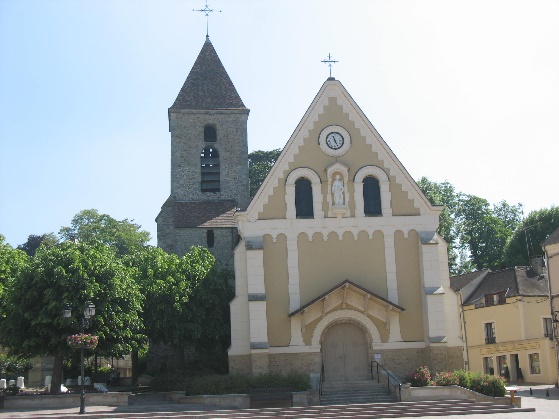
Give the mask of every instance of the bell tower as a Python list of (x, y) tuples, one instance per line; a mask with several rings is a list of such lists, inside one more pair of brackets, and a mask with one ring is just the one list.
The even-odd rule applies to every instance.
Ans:
[(193, 245), (207, 246), (221, 264), (232, 266), (232, 251), (237, 242), (236, 224), (233, 215), (237, 208), (245, 209), (250, 201), (249, 186), (247, 131), (248, 110), (243, 103), (208, 37), (204, 44), (174, 103), (168, 110), (169, 128), (171, 135), (171, 192), (156, 219), (157, 225), (158, 246), (168, 252), (183, 255)]

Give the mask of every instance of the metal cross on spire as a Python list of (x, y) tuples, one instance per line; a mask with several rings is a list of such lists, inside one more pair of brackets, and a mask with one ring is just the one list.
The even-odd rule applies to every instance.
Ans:
[[(193, 9), (193, 11), (203, 12), (205, 14), (207, 23), (207, 32), (206, 37), (208, 40), (209, 36), (209, 14), (215, 11), (208, 6), (208, 0), (206, 0), (206, 3), (204, 8), (202, 9)], [(217, 10), (217, 12), (221, 12), (221, 10)]]
[(332, 65), (338, 62), (339, 61), (335, 60), (332, 58), (330, 52), (328, 55), (328, 58), (321, 61), (323, 63), (327, 64), (329, 68), (329, 76), (331, 79), (332, 75)]

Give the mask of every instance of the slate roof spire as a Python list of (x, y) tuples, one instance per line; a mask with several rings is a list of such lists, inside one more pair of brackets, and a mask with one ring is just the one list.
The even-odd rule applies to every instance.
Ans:
[(242, 101), (217, 54), (208, 36), (187, 78), (170, 110), (176, 109), (195, 110), (236, 109), (247, 109)]

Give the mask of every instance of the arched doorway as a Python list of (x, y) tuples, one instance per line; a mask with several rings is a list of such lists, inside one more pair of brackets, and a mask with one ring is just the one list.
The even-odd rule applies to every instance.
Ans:
[(362, 381), (370, 379), (368, 360), (369, 356), (367, 339), (363, 330), (355, 324), (350, 322), (342, 322), (334, 325), (326, 331), (322, 344), (322, 350), (324, 369), (324, 381), (333, 382)]

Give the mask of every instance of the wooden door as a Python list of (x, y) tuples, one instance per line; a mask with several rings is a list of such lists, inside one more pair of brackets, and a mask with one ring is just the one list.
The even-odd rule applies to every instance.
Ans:
[(324, 372), (325, 380), (329, 382), (362, 381), (370, 379), (368, 359), (367, 341), (363, 331), (357, 325), (350, 323), (340, 323), (333, 326), (327, 331), (323, 341), (323, 352)]

